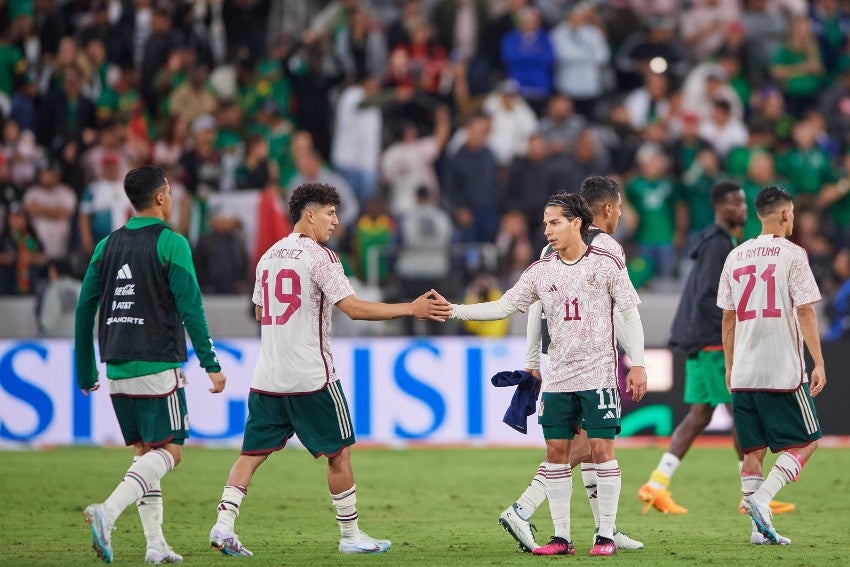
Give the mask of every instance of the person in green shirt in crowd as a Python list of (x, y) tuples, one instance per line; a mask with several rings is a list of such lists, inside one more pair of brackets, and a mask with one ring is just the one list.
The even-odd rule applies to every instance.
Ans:
[(838, 246), (846, 248), (850, 247), (850, 180), (848, 176), (850, 172), (850, 150), (842, 157), (842, 165), (840, 178), (834, 183), (824, 186), (818, 197), (817, 203), (818, 207), (828, 210), (832, 224), (833, 240)]
[(733, 178), (742, 179), (747, 176), (748, 169), (751, 156), (755, 153), (768, 152), (772, 152), (778, 142), (771, 129), (763, 122), (753, 122), (749, 127), (749, 137), (746, 146), (739, 146), (734, 148), (727, 154), (726, 161), (726, 172)]
[(676, 184), (668, 173), (669, 164), (667, 158), (656, 144), (645, 144), (638, 152), (636, 158), (639, 169), (638, 174), (628, 181), (625, 187), (626, 196), (639, 217), (635, 238), (639, 248), (638, 255), (653, 264), (657, 275), (669, 278), (673, 276), (676, 268), (676, 246), (684, 242), (685, 210), (680, 205)]
[(720, 160), (715, 152), (709, 148), (703, 148), (697, 155), (690, 168), (686, 170), (680, 179), (680, 190), (683, 201), (687, 207), (688, 217), (687, 231), (689, 236), (695, 235), (710, 225), (714, 222), (714, 212), (711, 203), (712, 188), (721, 178)]
[(0, 90), (10, 98), (12, 97), (16, 78), (22, 75), (27, 70), (27, 62), (23, 55), (21, 49), (12, 43), (9, 35), (11, 26), (7, 25), (0, 28)]
[(755, 211), (755, 198), (763, 188), (774, 185), (783, 187), (793, 195), (792, 186), (779, 179), (776, 173), (774, 160), (771, 154), (761, 151), (751, 153), (747, 171), (747, 175), (742, 184), (747, 204), (747, 218), (744, 228), (744, 234), (743, 241), (761, 235), (761, 223)]
[(817, 41), (811, 30), (811, 25), (807, 15), (798, 15), (792, 19), (787, 41), (778, 48), (773, 56), (770, 72), (773, 78), (778, 81), (783, 92), (789, 113), (796, 117), (801, 117), (806, 109), (816, 106), (818, 93), (822, 85), (824, 70)]
[(792, 132), (793, 146), (787, 151), (776, 157), (776, 170), (779, 175), (788, 179), (796, 193), (795, 201), (801, 207), (813, 204), (824, 185), (836, 182), (837, 176), (829, 155), (816, 144), (816, 129), (810, 121), (806, 120), (796, 124)]
[(209, 333), (188, 241), (165, 224), (172, 211), (171, 188), (161, 167), (146, 166), (131, 170), (124, 178), (124, 189), (137, 214), (97, 245), (83, 280), (75, 318), (75, 368), (77, 384), (86, 396), (100, 387), (92, 339), (95, 316), (99, 309), (99, 353), (106, 366), (107, 382), (115, 413), (126, 444), (134, 447), (133, 464), (105, 502), (88, 506), (83, 513), (91, 531), (93, 548), (103, 562), (112, 563), (111, 535), (118, 517), (129, 505), (136, 503), (147, 542), (146, 563), (179, 563), (183, 559), (170, 548), (162, 533), (163, 512), (160, 479), (181, 461), (184, 440), (188, 437), (188, 419), (182, 365), (187, 359), (186, 335), (187, 330), (198, 358), (212, 382), (211, 393), (223, 392), (226, 383)]

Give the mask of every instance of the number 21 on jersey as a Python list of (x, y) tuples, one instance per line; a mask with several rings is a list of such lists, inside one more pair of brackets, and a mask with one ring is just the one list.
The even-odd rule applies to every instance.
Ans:
[(776, 264), (769, 264), (757, 278), (757, 266), (750, 264), (733, 269), (732, 275), (736, 282), (743, 282), (744, 286), (736, 311), (738, 322), (754, 319), (760, 314), (756, 309), (748, 309), (748, 304), (757, 283), (766, 286), (766, 306), (760, 313), (763, 318), (778, 318), (782, 316), (781, 309), (776, 308), (776, 280), (775, 276)]
[(293, 269), (281, 269), (274, 277), (274, 298), (276, 302), (285, 305), (283, 313), (273, 318), (270, 313), (270, 306), (269, 271), (263, 269), (261, 283), (263, 290), (263, 309), (262, 316), (260, 321), (262, 325), (285, 325), (293, 314), (300, 308), (302, 302), (301, 297), (301, 282), (299, 274)]

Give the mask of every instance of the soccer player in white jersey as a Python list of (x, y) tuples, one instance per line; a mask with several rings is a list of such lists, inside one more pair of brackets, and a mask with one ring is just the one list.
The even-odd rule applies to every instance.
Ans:
[[(723, 311), (722, 330), (727, 386), (732, 393), (734, 423), (744, 455), (741, 479), (743, 499), (742, 506), (752, 518), (753, 529), (774, 544), (789, 544), (790, 540), (777, 533), (773, 526), (769, 503), (782, 487), (797, 480), (804, 465), (816, 449), (821, 434), (812, 398), (821, 392), (827, 381), (821, 349), (816, 311), (813, 306), (821, 297), (804, 250), (786, 239), (793, 231), (794, 207), (791, 195), (779, 187), (769, 186), (756, 196), (755, 207), (763, 228), (761, 234), (732, 250), (726, 260), (719, 284), (717, 304)], [(767, 448), (779, 454), (767, 478), (763, 478), (763, 462)], [(814, 362), (810, 381), (805, 370), (804, 341)]]
[(380, 553), (389, 549), (390, 541), (371, 538), (359, 529), (354, 478), (350, 458), (350, 447), (355, 441), (347, 402), (337, 377), (330, 347), (332, 306), (336, 306), (352, 319), (385, 320), (407, 316), (446, 321), (452, 308), (443, 298), (431, 299), (432, 290), (410, 303), (392, 304), (365, 301), (358, 298), (344, 273), (337, 254), (323, 245), (331, 236), (339, 221), (336, 212), (341, 200), (335, 188), (324, 184), (310, 183), (299, 186), (291, 195), (289, 209), (294, 228), (293, 233), (274, 244), (261, 258), (256, 268), (256, 284), (253, 297), (257, 319), (261, 324), (261, 352), (252, 380), (242, 452), (231, 470), (218, 507), (218, 518), (209, 535), (210, 545), (226, 555), (249, 556), (253, 554), (243, 547), (234, 531), (234, 525), (253, 474), (272, 452), (282, 449), (294, 433), (315, 458), (326, 455), (328, 484), (341, 535), (338, 550), (342, 553)]
[(453, 305), (452, 317), (464, 320), (491, 320), (504, 318), (518, 311), (524, 311), (540, 299), (551, 335), (548, 370), (542, 378), (542, 397), (538, 419), (543, 428), (547, 449), (543, 480), (555, 530), (554, 536), (548, 544), (533, 550), (534, 555), (571, 555), (575, 553), (570, 533), (571, 468), (569, 462), (570, 444), (581, 427), (587, 432), (597, 473), (600, 525), (590, 555), (613, 555), (617, 551), (613, 540), (622, 476), (614, 452), (614, 436), (619, 432), (620, 404), (617, 376), (617, 353), (614, 334), (613, 311), (618, 309), (623, 316), (624, 343), (630, 345), (633, 366), (627, 377), (626, 387), (636, 402), (642, 399), (646, 391), (643, 349), (643, 330), (637, 307), (639, 300), (621, 259), (607, 251), (584, 242), (594, 218), (584, 198), (575, 194), (558, 194), (549, 200), (543, 214), (546, 237), (555, 252), (529, 266), (515, 285), (496, 301), (472, 305)]
[[(621, 213), (622, 198), (619, 186), (615, 180), (605, 176), (593, 176), (585, 179), (582, 184), (579, 193), (587, 202), (593, 216), (593, 222), (584, 241), (609, 252), (625, 263), (625, 255), (621, 245), (610, 236), (616, 229)], [(499, 522), (516, 540), (523, 551), (532, 552), (537, 546), (529, 519), (546, 498), (545, 481), (545, 461), (522, 495), (500, 515)], [(571, 445), (569, 458), (571, 469), (581, 464), (581, 476), (593, 514), (597, 533), (599, 526), (599, 518), (596, 469), (591, 457), (591, 448), (586, 432), (582, 429), (575, 436)], [(528, 314), (526, 366), (525, 370), (540, 379), (541, 358), (548, 356), (550, 339), (547, 326), (543, 323), (541, 303), (537, 301), (529, 307)], [(640, 549), (644, 547), (643, 543), (628, 536), (615, 528), (613, 539), (618, 549)], [(541, 252), (541, 260), (554, 251), (548, 243)], [(619, 311), (615, 309), (615, 334), (621, 326)]]

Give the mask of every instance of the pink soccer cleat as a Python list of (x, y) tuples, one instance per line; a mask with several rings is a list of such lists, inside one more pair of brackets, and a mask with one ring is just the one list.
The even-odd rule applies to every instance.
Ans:
[(594, 556), (611, 556), (616, 554), (617, 548), (615, 542), (612, 540), (601, 536), (597, 536), (594, 545), (589, 551), (589, 555)]
[(572, 543), (561, 537), (553, 536), (548, 544), (536, 548), (531, 552), (535, 555), (545, 556), (562, 555), (574, 555), (575, 553), (574, 547)]

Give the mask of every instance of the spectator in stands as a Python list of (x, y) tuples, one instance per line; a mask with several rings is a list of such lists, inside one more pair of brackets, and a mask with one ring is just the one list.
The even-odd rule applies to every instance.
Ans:
[(222, 170), (221, 169), (221, 155), (214, 148), (216, 122), (212, 116), (204, 114), (198, 117), (191, 123), (192, 144), (189, 149), (184, 152), (180, 159), (180, 180), (185, 186), (192, 199), (192, 207), (196, 213), (192, 215), (197, 217), (197, 225), (196, 229), (203, 233), (206, 229), (206, 205), (209, 194), (220, 192)]
[(738, 119), (744, 119), (744, 105), (738, 94), (729, 83), (729, 78), (726, 68), (714, 62), (707, 62), (699, 64), (687, 75), (682, 90), (682, 107), (687, 111), (697, 113), (703, 120), (711, 117), (712, 101), (719, 99), (725, 100), (729, 103), (732, 110), (732, 115)]
[(669, 72), (675, 80), (681, 80), (690, 66), (684, 45), (675, 34), (676, 22), (669, 16), (657, 15), (648, 17), (645, 22), (645, 30), (635, 32), (626, 38), (617, 53), (615, 59), (615, 67), (617, 72), (619, 89), (629, 91), (640, 86), (645, 71)]
[[(511, 164), (506, 185), (501, 210), (506, 211), (515, 211), (523, 216), (527, 227), (531, 226), (537, 228), (541, 221), (540, 213), (553, 192), (561, 187), (543, 135), (538, 133), (530, 137), (526, 156), (517, 158)], [(533, 235), (536, 248), (542, 248), (546, 241), (541, 230), (537, 230)], [(512, 283), (504, 287), (511, 287)]]
[(793, 145), (790, 149), (776, 157), (776, 170), (779, 176), (787, 179), (793, 189), (796, 203), (801, 207), (814, 204), (820, 192), (826, 185), (836, 182), (839, 178), (828, 154), (816, 145), (816, 132), (811, 122), (807, 120), (798, 122), (794, 127), (792, 134)]
[(229, 48), (234, 52), (242, 46), (248, 47), (253, 58), (258, 59), (264, 57), (266, 50), (266, 41), (271, 5), (271, 0), (241, 0), (239, 1), (223, 1), (222, 6), (222, 19), (225, 24), (226, 40)]
[(787, 147), (791, 141), (791, 133), (796, 120), (785, 111), (785, 105), (784, 96), (780, 90), (772, 86), (768, 86), (760, 89), (753, 99), (752, 110), (748, 123), (754, 128), (767, 131), (776, 143), (774, 149), (781, 150)]
[(9, 119), (3, 126), (3, 152), (7, 158), (10, 170), (10, 177), (13, 184), (21, 188), (25, 188), (35, 181), (37, 173), (46, 163), (44, 149), (37, 145), (34, 133), (29, 130), (21, 130), (16, 121)]
[[(515, 284), (524, 271), (535, 258), (536, 247), (532, 243), (529, 233), (529, 225), (525, 214), (517, 210), (509, 210), (501, 216), (498, 230), (494, 240), (498, 254), (498, 263), (497, 272), (500, 289), (508, 289)], [(533, 226), (538, 229), (538, 233), (543, 231), (539, 229), (541, 220), (537, 219)]]
[(469, 90), (472, 95), (488, 92), (490, 84), (490, 63), (487, 57), (487, 31), (490, 19), (487, 0), (438, 0), (431, 10), (430, 19), (435, 27), (437, 40), (446, 50), (454, 61), (462, 62), (466, 71), (466, 81), (469, 85)]
[(676, 247), (684, 243), (685, 221), (684, 210), (677, 206), (679, 198), (676, 185), (670, 176), (668, 159), (660, 147), (647, 143), (639, 150), (636, 158), (639, 170), (637, 174), (628, 181), (625, 187), (625, 192), (629, 202), (638, 215), (639, 222), (635, 236), (635, 240), (638, 245), (638, 254), (653, 265), (656, 274), (666, 278), (674, 277), (676, 267)]
[(575, 113), (573, 102), (569, 97), (559, 94), (554, 94), (548, 101), (545, 114), (541, 119), (538, 131), (543, 135), (547, 143), (549, 152), (553, 154), (561, 154), (574, 150), (576, 139), (589, 122), (583, 115)]
[(507, 167), (514, 158), (525, 154), (530, 136), (537, 130), (538, 120), (534, 112), (524, 99), (519, 94), (520, 86), (514, 79), (508, 79), (501, 84), (499, 90), (487, 96), (483, 104), (483, 111), (491, 117), (491, 126), (487, 144), (495, 157), (500, 167)]
[[(494, 275), (484, 272), (476, 274), (467, 286), (463, 300), (463, 304), (473, 304), (498, 300), (503, 295), (503, 291)], [(462, 324), (465, 331), (472, 335), (494, 338), (503, 337), (507, 334), (509, 327), (509, 319), (505, 319), (481, 321), (464, 320)]]
[(839, 8), (839, 3), (835, 0), (812, 0), (810, 13), (811, 23), (814, 36), (817, 40), (822, 61), (829, 83), (839, 70), (840, 59), (847, 45), (847, 30), (850, 23), (846, 9)]
[(519, 10), (517, 28), (503, 37), (501, 44), (501, 57), (506, 69), (506, 76), (518, 83), (520, 95), (538, 114), (542, 114), (546, 102), (552, 91), (552, 77), (554, 58), (554, 51), (547, 31), (541, 27), (541, 14), (536, 8), (529, 6)]
[(209, 222), (211, 229), (199, 238), (193, 254), (194, 262), (199, 284), (203, 293), (216, 294), (243, 294), (249, 291), (249, 277), (251, 270), (249, 264), (247, 244), (242, 233), (242, 228), (238, 219), (233, 212), (224, 207), (218, 207), (211, 210)]
[(153, 163), (167, 170), (174, 167), (178, 164), (181, 157), (187, 144), (188, 136), (188, 122), (177, 116), (172, 116), (168, 121), (166, 128), (162, 136), (158, 137), (154, 145), (152, 157)]
[(384, 285), (389, 275), (389, 263), (387, 255), (390, 244), (395, 241), (397, 228), (395, 222), (386, 211), (386, 206), (383, 199), (379, 197), (372, 197), (366, 201), (362, 213), (356, 221), (352, 230), (352, 249), (355, 271), (361, 281), (373, 284)]
[(490, 119), (484, 115), (475, 115), (466, 125), (466, 139), (464, 144), (455, 155), (448, 159), (443, 171), (442, 185), (444, 198), (453, 210), (458, 229), (458, 239), (462, 242), (490, 242), (497, 229), (498, 217), (496, 207), (496, 157), (487, 145), (487, 140), (490, 129)]
[(832, 265), (836, 250), (823, 233), (821, 220), (817, 210), (806, 206), (795, 207), (794, 234), (788, 239), (805, 249), (808, 257), (808, 262), (820, 288), (831, 275)]
[(58, 162), (51, 162), (43, 167), (39, 174), (39, 183), (28, 188), (24, 194), (23, 206), (30, 218), (33, 230), (42, 245), (45, 256), (50, 260), (61, 259), (67, 256), (71, 239), (72, 220), (77, 204), (77, 197), (73, 190), (60, 182), (60, 171)]
[(724, 160), (732, 149), (746, 145), (748, 138), (747, 128), (741, 120), (734, 117), (730, 103), (726, 100), (721, 98), (713, 101), (710, 119), (703, 119), (699, 128), (699, 135), (711, 144), (715, 152)]
[(714, 212), (711, 206), (711, 192), (713, 187), (723, 177), (718, 156), (709, 148), (701, 148), (681, 177), (681, 197), (687, 210), (688, 219), (687, 230), (689, 237), (695, 235), (714, 222)]
[(742, 185), (747, 200), (748, 212), (747, 220), (744, 227), (744, 240), (756, 237), (761, 233), (761, 224), (754, 210), (756, 196), (763, 188), (774, 185), (785, 188), (793, 193), (794, 189), (782, 180), (777, 178), (774, 159), (770, 153), (762, 151), (755, 151), (750, 156), (747, 171), (747, 176)]
[(726, 29), (729, 24), (738, 21), (740, 14), (738, 0), (695, 0), (687, 9), (683, 9), (680, 22), (681, 35), (685, 43), (699, 60), (707, 59), (716, 54), (724, 42)]
[(601, 142), (596, 130), (589, 126), (579, 132), (573, 152), (555, 158), (552, 165), (553, 171), (551, 175), (551, 191), (558, 191), (577, 192), (583, 180), (600, 172), (608, 172), (613, 165), (608, 150)]
[(39, 144), (52, 150), (56, 150), (63, 145), (65, 141), (73, 139), (82, 144), (92, 144), (95, 139), (95, 108), (93, 102), (82, 94), (82, 78), (80, 70), (75, 66), (69, 66), (64, 71), (61, 91), (54, 93), (49, 93), (42, 99), (37, 119), (37, 140)]
[(199, 63), (188, 69), (186, 81), (174, 90), (168, 98), (169, 116), (180, 118), (186, 122), (191, 123), (200, 116), (214, 113), (217, 106), (217, 99), (207, 84), (209, 76), (209, 66), (203, 63)]
[(365, 7), (357, 4), (350, 12), (347, 23), (336, 35), (334, 39), (334, 53), (340, 62), (349, 81), (360, 82), (368, 78), (378, 79), (384, 76), (386, 69), (388, 56), (386, 42), (380, 30), (372, 21)]
[(401, 53), (405, 55), (405, 65), (407, 75), (410, 81), (408, 85), (431, 95), (444, 96), (449, 92), (451, 85), (451, 78), (448, 55), (442, 45), (433, 40), (433, 27), (424, 19), (411, 24), (409, 40), (397, 46), (393, 51), (394, 55)]
[[(138, 40), (142, 41), (143, 49), (141, 59), (136, 56), (136, 64), (141, 67), (140, 90), (146, 105), (147, 111), (152, 115), (157, 115), (160, 104), (160, 95), (153, 86), (157, 75), (165, 66), (174, 51), (183, 43), (179, 33), (172, 28), (172, 10), (168, 4), (157, 3), (150, 11), (150, 33), (146, 38), (138, 36), (142, 29), (137, 24), (136, 31)], [(141, 13), (137, 11), (137, 23)]]
[(745, 47), (748, 65), (747, 73), (752, 84), (760, 84), (770, 78), (770, 67), (774, 54), (778, 50), (787, 34), (789, 24), (785, 13), (772, 2), (765, 0), (744, 0), (741, 21), (744, 27), (746, 35)]
[(684, 111), (679, 116), (680, 131), (678, 136), (667, 145), (667, 153), (671, 160), (671, 171), (677, 178), (681, 178), (690, 168), (701, 150), (710, 148), (710, 144), (699, 136), (699, 130), (700, 118), (694, 111)]
[(36, 308), (36, 315), (39, 332), (42, 336), (50, 338), (73, 338), (75, 330), (75, 309), (82, 285), (80, 280), (72, 276), (70, 263), (63, 259), (53, 259), (47, 262), (47, 283), (39, 298)]
[(376, 78), (366, 77), (357, 84), (351, 86), (342, 91), (336, 107), (335, 133), (331, 153), (331, 164), (346, 180), (355, 193), (361, 205), (377, 191), (379, 161), (381, 148), (382, 122), (381, 108), (369, 102), (370, 97), (374, 97), (379, 93), (380, 83)]
[(508, 0), (503, 13), (499, 14), (493, 14), (486, 31), (486, 43), (487, 45), (486, 54), (491, 63), (495, 65), (500, 75), (503, 74), (505, 70), (501, 49), (504, 38), (516, 29), (522, 10), (530, 6), (529, 0)]
[(117, 156), (113, 154), (104, 154), (102, 159), (100, 176), (95, 178), (86, 188), (81, 198), (79, 207), (78, 226), (81, 246), (86, 255), (91, 255), (96, 244), (115, 230), (121, 227), (133, 214), (132, 205), (127, 197), (123, 187), (123, 176)]
[(0, 236), (0, 295), (31, 295), (36, 291), (37, 283), (43, 276), (43, 269), (46, 262), (42, 247), (32, 228), (28, 215), (19, 203), (13, 203), (9, 207), (4, 228)]
[(448, 108), (441, 106), (435, 110), (434, 130), (431, 136), (420, 137), (416, 126), (409, 122), (403, 124), (400, 138), (385, 150), (381, 158), (381, 176), (388, 189), (389, 211), (395, 218), (400, 218), (409, 210), (415, 206), (417, 190), (421, 187), (427, 187), (432, 199), (436, 201), (440, 191), (434, 164), (446, 143), (451, 131), (451, 120)]
[(236, 179), (236, 187), (239, 189), (258, 189), (266, 187), (270, 182), (272, 178), (269, 157), (269, 148), (268, 143), (265, 138), (258, 136), (254, 136), (249, 138), (245, 157), (243, 161), (237, 168), (235, 173)]
[(596, 105), (604, 95), (608, 86), (606, 73), (610, 70), (611, 50), (597, 19), (594, 3), (587, 1), (578, 1), (570, 8), (567, 19), (558, 24), (551, 32), (550, 37), (555, 53), (555, 89), (572, 100), (578, 113), (589, 119), (595, 119)]
[(805, 16), (797, 16), (792, 19), (787, 39), (773, 55), (770, 71), (773, 78), (778, 81), (784, 96), (789, 114), (798, 118), (802, 116), (806, 109), (815, 106), (824, 73), (824, 68), (817, 41), (812, 32), (809, 19)]
[(658, 121), (665, 121), (670, 115), (670, 103), (669, 98), (670, 92), (669, 79), (666, 74), (649, 71), (644, 74), (644, 85), (628, 93), (623, 103), (628, 113), (632, 127), (637, 130), (641, 130), (649, 124)]
[(403, 0), (400, 17), (392, 22), (387, 31), (387, 44), (390, 51), (394, 50), (401, 45), (410, 44), (413, 31), (426, 20), (422, 7), (422, 0)]

